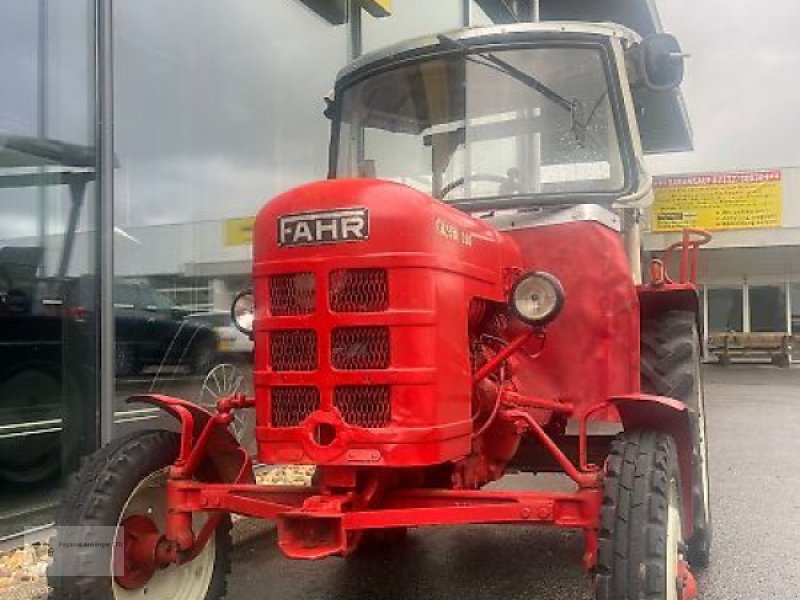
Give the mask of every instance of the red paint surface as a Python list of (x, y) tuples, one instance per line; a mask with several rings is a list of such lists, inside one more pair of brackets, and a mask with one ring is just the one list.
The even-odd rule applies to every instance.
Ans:
[(519, 245), (526, 270), (545, 270), (558, 277), (565, 289), (565, 302), (562, 314), (547, 327), (547, 344), (537, 359), (528, 361), (519, 357), (518, 379), (521, 393), (548, 398), (559, 398), (573, 403), (578, 413), (583, 409), (616, 395), (639, 392), (639, 308), (638, 299), (619, 234), (593, 222), (573, 222), (563, 224), (514, 230), (507, 234)]
[[(335, 180), (315, 183), (292, 190), (272, 200), (258, 214), (254, 235), (254, 271), (256, 304), (254, 377), (257, 397), (257, 436), (261, 462), (408, 466), (437, 464), (465, 456), (469, 451), (473, 427), (471, 417), (471, 374), (467, 325), (470, 298), (481, 298), (500, 303), (505, 301), (509, 269), (522, 265), (516, 245), (490, 226), (406, 186), (373, 180)], [(369, 209), (370, 231), (369, 240), (301, 247), (278, 247), (277, 222), (280, 215), (358, 207)], [(388, 325), (391, 330), (391, 368), (380, 371), (337, 371), (331, 367), (330, 333), (336, 326), (361, 326)], [(336, 269), (385, 268), (389, 275), (389, 310), (377, 313), (334, 313), (327, 304), (329, 273)], [(372, 430), (346, 426), (332, 407), (333, 388), (338, 385), (360, 385), (366, 383), (392, 385), (393, 418), (390, 427)], [(280, 329), (314, 329), (318, 336), (319, 367), (313, 371), (277, 373), (269, 369), (268, 332)], [(269, 315), (269, 276), (276, 273), (313, 272), (317, 288), (317, 305), (313, 314), (287, 317)], [(322, 408), (298, 427), (270, 428), (270, 386), (299, 384), (320, 387)], [(315, 427), (322, 422), (332, 423), (339, 433), (334, 443), (322, 448), (312, 440)], [(445, 233), (456, 230), (458, 240)]]

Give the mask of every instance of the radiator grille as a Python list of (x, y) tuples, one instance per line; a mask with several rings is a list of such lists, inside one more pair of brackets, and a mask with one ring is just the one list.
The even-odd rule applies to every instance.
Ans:
[(354, 269), (352, 270), (339, 270), (331, 272), (329, 281), (330, 287), (330, 302), (331, 310), (338, 312), (378, 312), (387, 310), (389, 305), (388, 280), (386, 269)]
[(299, 387), (272, 387), (271, 392), (271, 422), (274, 427), (296, 427), (313, 412), (319, 409), (320, 403), (320, 394), (317, 388), (309, 386)]
[(331, 359), (334, 368), (344, 370), (379, 369), (385, 369), (389, 367), (390, 361), (390, 347), (389, 330), (385, 327), (350, 327), (333, 329), (331, 343)]
[(389, 386), (383, 385), (373, 385), (371, 386), (348, 386), (336, 387), (334, 395), (334, 405), (341, 414), (344, 421), (349, 425), (367, 428), (380, 428), (388, 426), (391, 420), (391, 403)]
[(315, 330), (286, 330), (270, 332), (270, 339), (271, 364), (274, 371), (314, 371), (317, 367), (317, 338)]
[(276, 275), (270, 277), (270, 308), (272, 316), (290, 316), (314, 313), (316, 306), (316, 297), (315, 280), (312, 273), (299, 273)]

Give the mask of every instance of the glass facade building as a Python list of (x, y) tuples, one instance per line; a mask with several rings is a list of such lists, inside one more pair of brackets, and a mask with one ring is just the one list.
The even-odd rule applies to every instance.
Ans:
[(0, 6), (0, 365), (0, 538), (50, 523), (65, 480), (101, 443), (135, 429), (174, 426), (155, 409), (124, 402), (133, 393), (157, 391), (209, 403), (233, 386), (249, 386), (250, 344), (232, 329), (225, 315), (233, 294), (249, 285), (252, 217), (271, 196), (301, 183), (326, 176), (329, 126), (321, 111), (338, 71), (352, 56), (404, 38), (492, 21), (475, 0), (395, 0), (390, 18), (377, 18), (358, 8), (358, 1), (335, 3), (356, 16), (340, 26), (321, 16), (323, 1), (194, 0), (117, 2), (106, 0), (9, 0)]

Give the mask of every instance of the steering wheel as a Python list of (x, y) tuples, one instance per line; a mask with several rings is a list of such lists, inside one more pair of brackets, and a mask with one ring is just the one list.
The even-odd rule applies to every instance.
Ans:
[[(491, 174), (476, 173), (471, 175), (470, 176), (470, 181), (483, 181), (501, 184), (509, 183), (519, 190), (519, 181), (511, 177)], [(466, 181), (466, 177), (459, 177), (445, 186), (441, 191), (440, 198), (443, 199), (451, 192), (455, 189), (464, 185)]]

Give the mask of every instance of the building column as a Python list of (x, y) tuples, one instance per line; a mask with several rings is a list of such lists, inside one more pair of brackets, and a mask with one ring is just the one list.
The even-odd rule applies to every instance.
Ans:
[(703, 284), (701, 292), (703, 300), (702, 305), (702, 312), (701, 319), (703, 331), (702, 334), (702, 352), (704, 361), (709, 361), (711, 357), (708, 350), (709, 340), (709, 316), (708, 293), (708, 286)]
[(744, 278), (742, 289), (743, 298), (742, 299), (742, 328), (744, 333), (749, 333), (751, 324), (750, 313), (749, 282)]
[(218, 278), (210, 279), (211, 295), (211, 303), (214, 311), (229, 311), (233, 300), (234, 292), (230, 290), (226, 280)]
[(789, 335), (793, 335), (792, 316), (792, 307), (791, 296), (792, 292), (791, 287), (791, 283), (787, 281), (783, 284), (785, 285), (784, 296), (786, 319), (786, 331)]

